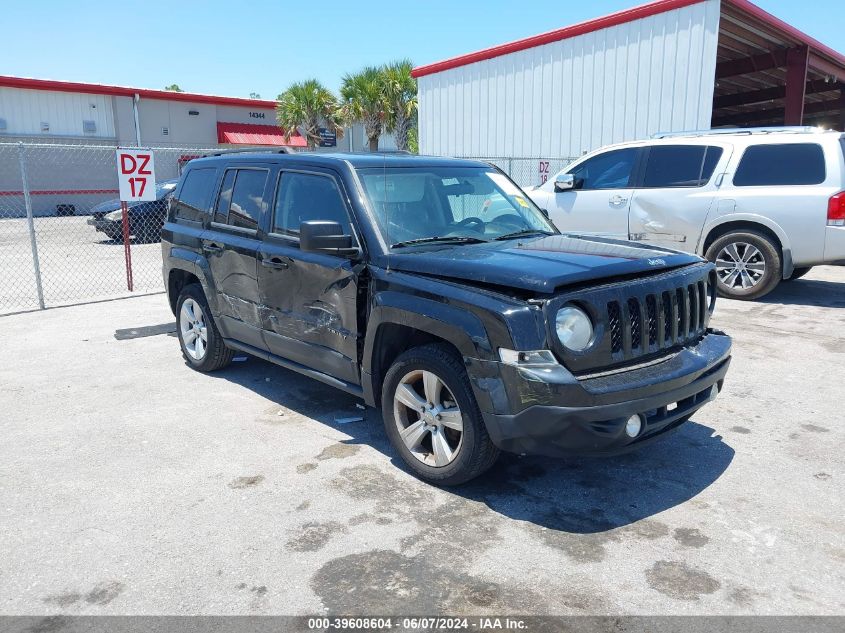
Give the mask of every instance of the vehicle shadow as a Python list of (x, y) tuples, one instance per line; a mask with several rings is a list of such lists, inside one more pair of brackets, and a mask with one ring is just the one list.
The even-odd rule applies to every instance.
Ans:
[(503, 454), (496, 466), (488, 475), (455, 490), (456, 494), (484, 503), (496, 512), (515, 520), (526, 521), (547, 529), (576, 534), (590, 534), (604, 532), (635, 523), (690, 500), (715, 482), (726, 471), (736, 452), (713, 429), (690, 420), (675, 432), (635, 452), (611, 457), (554, 459)]
[[(580, 458), (554, 459), (503, 454), (492, 470), (469, 484), (448, 489), (453, 495), (485, 504), (494, 512), (518, 521), (530, 522), (540, 527), (563, 532), (586, 534), (603, 532), (632, 524), (690, 500), (717, 480), (731, 463), (735, 452), (713, 429), (690, 420), (675, 432), (637, 452), (609, 458)], [(351, 437), (342, 443), (368, 445), (389, 457), (394, 466), (407, 471), (385, 437), (381, 412), (371, 408), (359, 409), (362, 400), (288, 370), (250, 356), (246, 362), (235, 362), (229, 368), (209, 375), (233, 382), (251, 390), (283, 407), (337, 429)], [(342, 424), (337, 422), (351, 417), (364, 419)]]
[(820, 307), (845, 308), (845, 283), (824, 280), (798, 279), (787, 283), (781, 283), (771, 292), (756, 301), (766, 304), (801, 305)]

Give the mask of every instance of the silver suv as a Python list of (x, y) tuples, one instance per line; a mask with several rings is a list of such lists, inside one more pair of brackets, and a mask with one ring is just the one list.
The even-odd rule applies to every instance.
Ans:
[(845, 262), (845, 134), (806, 127), (717, 130), (656, 135), (649, 140), (609, 145), (576, 160), (545, 184), (527, 191), (536, 204), (549, 212), (551, 219), (563, 231), (628, 239), (699, 254), (716, 263), (720, 295), (738, 299), (756, 299), (770, 292), (780, 281), (800, 278), (815, 265)]

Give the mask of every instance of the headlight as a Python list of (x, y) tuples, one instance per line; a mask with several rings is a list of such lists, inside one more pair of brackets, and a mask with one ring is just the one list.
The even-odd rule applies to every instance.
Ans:
[(119, 209), (108, 213), (103, 217), (107, 220), (112, 221), (118, 221), (122, 219), (122, 210)]
[(582, 351), (590, 345), (593, 337), (593, 327), (589, 316), (582, 310), (574, 306), (565, 306), (558, 311), (556, 317), (556, 333), (563, 346), (572, 351)]

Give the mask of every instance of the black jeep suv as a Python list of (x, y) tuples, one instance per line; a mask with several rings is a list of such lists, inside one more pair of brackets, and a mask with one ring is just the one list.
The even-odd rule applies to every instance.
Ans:
[(281, 154), (269, 153), (224, 154), (190, 161), (177, 187), (163, 230), (163, 272), (186, 363), (203, 372), (227, 366), (236, 349), (271, 361), (363, 398), (367, 405), (381, 407), (387, 435), (403, 460), (420, 478), (443, 485), (463, 483), (491, 467), (500, 450), (547, 455), (609, 454), (636, 447), (679, 426), (720, 391), (730, 360), (730, 337), (707, 327), (715, 302), (715, 267), (695, 256), (597, 237), (561, 234), (521, 190), (498, 168), (476, 161), (393, 155)]

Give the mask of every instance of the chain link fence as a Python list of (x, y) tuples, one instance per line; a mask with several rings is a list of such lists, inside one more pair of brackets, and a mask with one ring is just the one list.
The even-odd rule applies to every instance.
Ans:
[(506, 173), (521, 187), (525, 188), (543, 184), (576, 158), (541, 158), (519, 157), (468, 157), (463, 158), (485, 161), (494, 164)]
[[(153, 147), (158, 192), (156, 202), (129, 203), (128, 241), (124, 235), (118, 192), (115, 145), (18, 142), (0, 142), (0, 314), (120, 297), (132, 294), (162, 291), (160, 232), (174, 184), (188, 160), (209, 153), (219, 152), (221, 148), (172, 147)], [(480, 159), (497, 165), (523, 187), (542, 184), (573, 159), (486, 157)], [(131, 254), (133, 291), (128, 288), (125, 254), (127, 242)]]
[[(0, 314), (130, 295), (125, 262), (125, 241), (119, 200), (115, 146), (17, 142), (0, 144)], [(219, 149), (153, 147), (157, 184), (157, 201), (129, 204), (128, 241), (131, 253), (133, 293), (162, 291), (160, 233), (173, 184), (187, 160)]]

